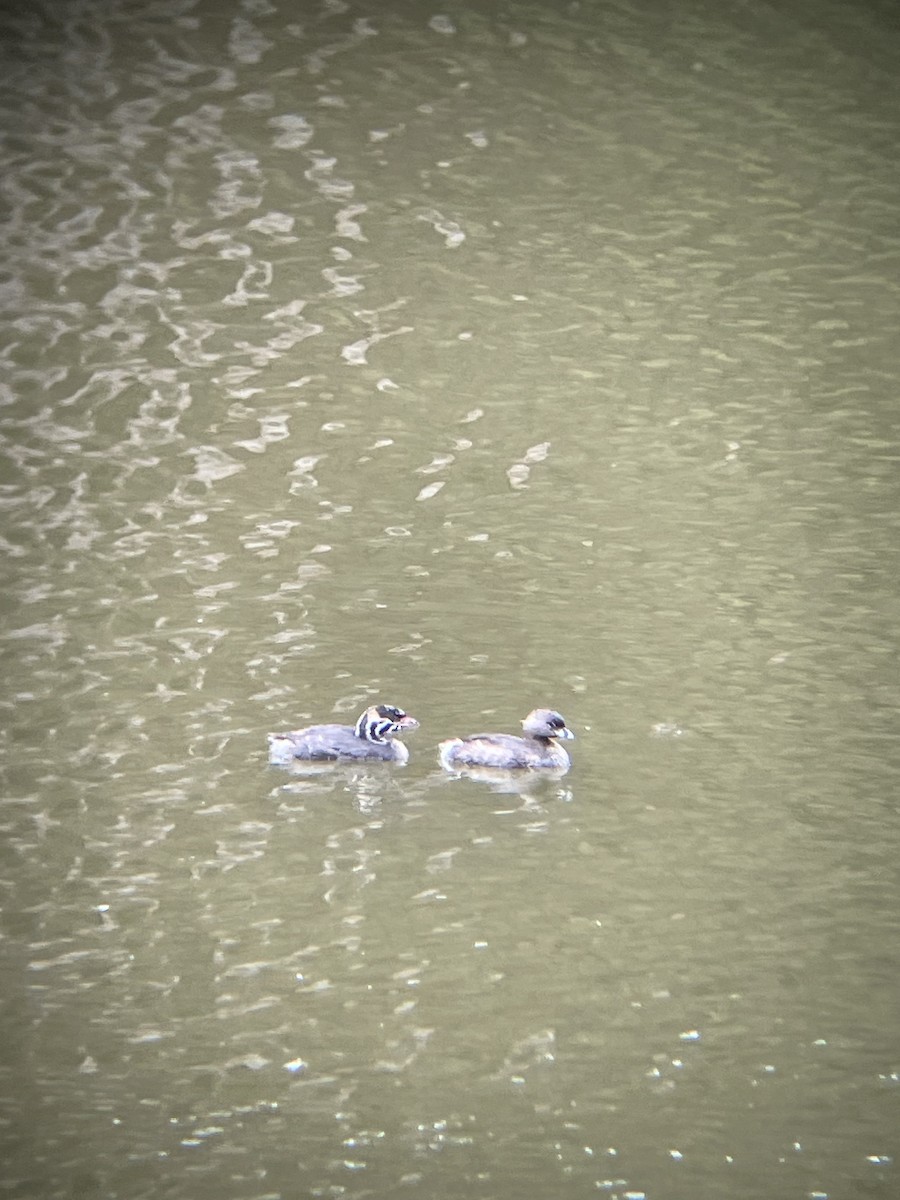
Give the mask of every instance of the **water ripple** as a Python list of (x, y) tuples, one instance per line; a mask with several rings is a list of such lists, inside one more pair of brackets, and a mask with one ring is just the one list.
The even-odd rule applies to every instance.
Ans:
[[(889, 919), (894, 912), (897, 542), (895, 44), (873, 6), (817, 8), (815, 26), (786, 10), (686, 6), (675, 23), (628, 4), (484, 11), (462, 2), (449, 14), (331, 2), (286, 14), (275, 4), (40, 0), (0, 12), (0, 179), (4, 260), (0, 276), (0, 504), (5, 567), (0, 634), (7, 1006), (3, 1031), (19, 1085), (3, 1096), (12, 1188), (60, 1196), (77, 1180), (109, 1194), (177, 1189), (177, 1165), (198, 1155), (213, 1192), (243, 1187), (235, 1162), (266, 1162), (274, 1192), (402, 1191), (458, 1191), (460, 1149), (507, 1193), (729, 1191), (749, 1145), (757, 1188), (806, 1187), (784, 1146), (771, 1087), (788, 1081), (795, 1120), (819, 1132), (842, 1111), (842, 1134), (803, 1152), (819, 1187), (858, 1176), (888, 1184), (890, 1131), (860, 1081), (890, 1077), (883, 1034), (895, 1005)], [(433, 746), (447, 729), (564, 692), (580, 708), (578, 754), (567, 782), (436, 778)], [(263, 735), (401, 693), (423, 724), (408, 770), (269, 771)], [(684, 1128), (659, 1132), (645, 1101), (680, 1090)], [(711, 1060), (729, 1058), (728, 1079), (697, 1087)], [(698, 1055), (677, 1044), (696, 1028)]]

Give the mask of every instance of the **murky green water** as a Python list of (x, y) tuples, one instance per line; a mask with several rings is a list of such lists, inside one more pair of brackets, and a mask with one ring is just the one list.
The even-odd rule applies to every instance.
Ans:
[[(4, 9), (0, 92), (3, 217), (0, 490), (3, 567), (3, 1072), (4, 1194), (40, 1198), (575, 1197), (668, 1200), (893, 1197), (900, 1122), (898, 882), (900, 476), (897, 73), (900, 42), (887, 5), (459, 5), (70, 0)], [(266, 730), (352, 717), (374, 697), (404, 705), (421, 720), (408, 768), (296, 775), (266, 767)], [(511, 731), (536, 703), (559, 707), (577, 734), (570, 774), (518, 792), (441, 774), (438, 740), (485, 727)]]

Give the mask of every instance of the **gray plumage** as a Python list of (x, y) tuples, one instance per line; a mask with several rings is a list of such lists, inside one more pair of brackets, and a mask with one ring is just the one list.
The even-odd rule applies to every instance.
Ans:
[(575, 736), (567, 727), (562, 716), (554, 710), (536, 708), (522, 722), (524, 736), (495, 733), (480, 733), (441, 742), (439, 749), (440, 763), (448, 770), (463, 769), (468, 766), (507, 769), (549, 768), (566, 769), (570, 764), (569, 756), (564, 748), (558, 744), (558, 739), (571, 739)]
[(397, 735), (417, 728), (419, 723), (416, 719), (395, 706), (381, 704), (367, 708), (360, 716), (354, 726), (335, 724), (319, 724), (292, 731), (268, 734), (269, 762), (276, 765), (285, 765), (294, 760), (311, 761), (336, 761), (376, 760), (405, 763), (409, 756), (407, 747), (394, 739)]

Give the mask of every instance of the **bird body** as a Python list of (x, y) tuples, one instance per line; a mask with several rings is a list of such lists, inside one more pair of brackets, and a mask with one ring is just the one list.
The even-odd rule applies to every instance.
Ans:
[(548, 709), (535, 709), (522, 722), (524, 737), (500, 733), (481, 733), (447, 740), (441, 743), (439, 749), (440, 763), (448, 770), (453, 771), (470, 767), (492, 767), (502, 769), (567, 769), (570, 764), (569, 756), (564, 748), (557, 743), (559, 739), (569, 740), (575, 737), (559, 713)]
[(407, 747), (394, 739), (397, 735), (418, 728), (419, 721), (395, 706), (380, 704), (367, 708), (360, 716), (354, 726), (329, 723), (309, 726), (297, 730), (268, 734), (269, 762), (278, 765), (285, 765), (295, 760), (328, 762), (353, 761), (363, 760), (405, 763), (409, 756)]

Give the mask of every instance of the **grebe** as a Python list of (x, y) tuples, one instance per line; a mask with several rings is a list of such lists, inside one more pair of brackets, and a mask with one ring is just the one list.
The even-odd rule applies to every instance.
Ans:
[(524, 737), (497, 733), (474, 734), (462, 739), (453, 738), (439, 744), (440, 763), (449, 771), (471, 767), (494, 767), (504, 769), (529, 768), (546, 768), (567, 769), (570, 764), (569, 756), (557, 739), (573, 739), (574, 735), (566, 726), (564, 718), (557, 711), (546, 709), (535, 709), (522, 721)]
[(269, 762), (276, 765), (285, 765), (294, 760), (326, 761), (378, 760), (405, 763), (409, 756), (407, 747), (393, 738), (397, 735), (416, 729), (420, 723), (395, 705), (379, 704), (368, 708), (361, 714), (354, 726), (335, 724), (320, 724), (281, 733), (269, 733)]

